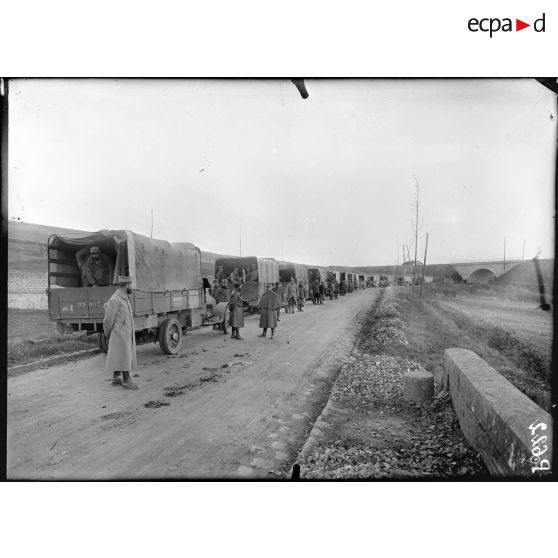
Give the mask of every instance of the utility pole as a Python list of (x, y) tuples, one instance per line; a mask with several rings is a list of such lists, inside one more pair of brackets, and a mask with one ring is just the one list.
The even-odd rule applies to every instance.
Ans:
[(240, 224), (239, 235), (239, 252), (240, 258), (242, 255), (242, 228)]
[(503, 264), (504, 272), (505, 274), (506, 266), (506, 237), (504, 237), (504, 253)]

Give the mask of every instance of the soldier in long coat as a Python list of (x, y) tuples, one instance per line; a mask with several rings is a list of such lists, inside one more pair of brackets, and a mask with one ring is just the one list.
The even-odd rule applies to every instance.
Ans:
[(294, 308), (297, 303), (298, 295), (298, 287), (295, 281), (294, 277), (291, 277), (290, 282), (287, 286), (286, 300), (287, 304), (286, 309), (287, 313), (294, 313)]
[(239, 328), (244, 327), (244, 301), (241, 295), (241, 284), (236, 283), (230, 297), (229, 304), (230, 313), (229, 318), (229, 324), (232, 329), (231, 339), (243, 340), (239, 333)]
[(284, 296), (284, 292), (283, 288), (279, 282), (276, 282), (274, 287), (273, 287), (272, 291), (275, 292), (279, 300), (279, 305), (276, 310), (277, 314), (277, 321), (280, 321), (280, 312), (281, 308), (287, 306), (285, 305)]
[(128, 295), (132, 293), (131, 278), (127, 276), (119, 276), (118, 281), (119, 287), (106, 304), (103, 326), (104, 333), (108, 340), (108, 350), (106, 364), (106, 370), (113, 373), (112, 385), (120, 385), (127, 389), (137, 389), (136, 385), (130, 380), (130, 371), (137, 369), (136, 346), (133, 315)]
[(298, 310), (299, 312), (303, 312), (303, 308), (305, 304), (306, 294), (306, 290), (302, 282), (302, 280), (299, 284), (298, 289)]
[(271, 328), (271, 340), (274, 336), (274, 331), (277, 326), (277, 310), (280, 306), (280, 301), (275, 291), (272, 291), (270, 284), (267, 284), (265, 293), (263, 294), (259, 303), (260, 317), (259, 327), (264, 329), (260, 337), (266, 337), (267, 328)]

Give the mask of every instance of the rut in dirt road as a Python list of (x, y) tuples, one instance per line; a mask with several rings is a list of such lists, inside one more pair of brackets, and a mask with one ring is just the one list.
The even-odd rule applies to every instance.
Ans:
[(104, 370), (105, 354), (9, 379), (8, 416), (8, 477), (14, 479), (225, 478), (233, 477), (254, 478), (280, 477), (289, 469), (326, 402), (340, 366), (349, 360), (354, 341), (355, 317), (372, 306), (380, 290), (368, 289), (317, 306), (307, 305), (302, 313), (282, 314), (274, 340), (259, 338), (258, 316), (247, 317), (242, 341), (231, 340), (228, 336), (206, 329), (189, 332), (183, 339), (179, 356), (163, 356), (153, 344), (138, 347), (137, 391), (126, 391), (112, 385)]

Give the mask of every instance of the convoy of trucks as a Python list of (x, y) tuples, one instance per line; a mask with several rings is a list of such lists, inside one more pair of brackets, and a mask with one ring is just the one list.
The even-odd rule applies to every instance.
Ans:
[[(48, 241), (48, 296), (49, 318), (57, 323), (59, 331), (84, 331), (90, 334), (97, 334), (100, 349), (106, 352), (108, 343), (103, 331), (105, 305), (117, 288), (115, 284), (120, 276), (130, 276), (133, 291), (129, 297), (133, 315), (137, 343), (157, 341), (165, 354), (177, 354), (182, 336), (191, 328), (206, 325), (222, 326), (226, 316), (217, 324), (213, 310), (216, 301), (210, 296), (212, 281), (201, 276), (201, 249), (190, 243), (171, 243), (146, 237), (128, 230), (103, 230), (83, 236), (53, 234)], [(250, 312), (257, 312), (259, 301), (267, 285), (279, 282), (285, 286), (293, 277), (297, 283), (303, 283), (309, 296), (310, 286), (322, 283), (331, 285), (343, 295), (357, 288), (376, 286), (374, 276), (342, 272), (299, 264), (249, 256), (220, 258), (215, 261), (215, 280), (227, 279), (230, 291), (236, 282), (241, 283), (245, 309)], [(86, 282), (81, 267), (84, 257), (94, 245), (112, 262), (113, 277), (103, 286), (89, 286)], [(390, 285), (388, 276), (380, 276), (378, 282), (379, 287)]]

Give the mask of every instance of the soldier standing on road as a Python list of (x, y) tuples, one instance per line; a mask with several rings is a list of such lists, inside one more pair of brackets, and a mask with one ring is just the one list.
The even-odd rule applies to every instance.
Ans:
[(294, 277), (291, 277), (290, 282), (287, 287), (286, 300), (287, 298), (287, 305), (286, 309), (287, 313), (294, 313), (294, 308), (297, 303), (298, 295), (298, 288), (295, 282)]
[(320, 284), (318, 280), (315, 280), (313, 289), (314, 299), (314, 304), (320, 304)]
[(274, 336), (274, 331), (277, 326), (277, 317), (276, 313), (278, 308), (279, 308), (280, 302), (276, 292), (272, 291), (270, 284), (266, 284), (266, 289), (259, 303), (260, 317), (259, 327), (264, 329), (260, 337), (266, 337), (267, 328), (271, 328), (271, 340)]
[(239, 329), (244, 326), (244, 302), (241, 296), (241, 284), (236, 283), (230, 297), (229, 306), (230, 311), (229, 324), (232, 329), (231, 339), (243, 340), (239, 333)]
[(130, 276), (118, 276), (118, 289), (107, 302), (103, 324), (104, 333), (108, 340), (108, 348), (106, 366), (107, 372), (113, 372), (112, 385), (121, 385), (127, 389), (137, 389), (136, 385), (130, 380), (130, 371), (137, 368), (136, 346), (133, 315), (128, 295), (132, 293)]
[(280, 310), (284, 305), (284, 294), (283, 289), (279, 282), (276, 282), (274, 288), (271, 290), (277, 295), (279, 302), (279, 304), (277, 308), (277, 321), (280, 321)]
[(306, 290), (302, 282), (302, 280), (299, 284), (298, 289), (298, 310), (299, 312), (303, 312), (304, 302), (306, 298)]
[(318, 288), (319, 294), (319, 304), (323, 304), (325, 296), (325, 287), (323, 283), (323, 281), (321, 281)]

